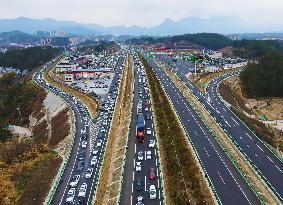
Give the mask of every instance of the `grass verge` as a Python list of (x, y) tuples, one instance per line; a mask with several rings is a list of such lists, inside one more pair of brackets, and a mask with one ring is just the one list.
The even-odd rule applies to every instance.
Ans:
[(122, 76), (119, 92), (115, 108), (112, 124), (109, 135), (105, 154), (104, 161), (101, 173), (103, 173), (98, 185), (96, 198), (95, 205), (110, 204), (117, 204), (119, 199), (120, 185), (122, 182), (122, 168), (124, 160), (124, 156), (126, 151), (126, 146), (128, 138), (129, 126), (131, 119), (131, 112), (129, 107), (132, 107), (133, 89), (133, 77), (134, 79), (132, 64), (132, 59), (128, 54), (126, 65), (123, 71)]
[(257, 136), (272, 147), (274, 148), (274, 151), (279, 151), (279, 155), (283, 156), (282, 155), (283, 149), (283, 140), (282, 136), (273, 129), (272, 128), (267, 126), (263, 123), (255, 119), (249, 117), (243, 113), (243, 109), (241, 108), (245, 107), (239, 100), (238, 101), (239, 97), (235, 97), (236, 93), (232, 90), (232, 88), (223, 82), (221, 84), (220, 82), (218, 89), (219, 89), (219, 93), (225, 101), (227, 101), (230, 105), (233, 112), (250, 128), (255, 132)]

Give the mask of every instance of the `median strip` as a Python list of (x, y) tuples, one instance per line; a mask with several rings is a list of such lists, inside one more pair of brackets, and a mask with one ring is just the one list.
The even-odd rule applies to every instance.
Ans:
[(99, 181), (97, 189), (96, 199), (94, 204), (98, 205), (103, 204), (117, 204), (119, 199), (119, 195), (121, 192), (121, 185), (123, 177), (123, 169), (126, 156), (129, 129), (131, 118), (131, 110), (128, 108), (132, 107), (133, 91), (134, 87), (133, 86), (134, 77), (133, 70), (133, 63), (132, 58), (128, 55), (126, 59), (125, 67), (123, 71), (116, 104), (109, 136), (107, 144), (106, 149), (103, 166), (101, 172), (103, 174)]

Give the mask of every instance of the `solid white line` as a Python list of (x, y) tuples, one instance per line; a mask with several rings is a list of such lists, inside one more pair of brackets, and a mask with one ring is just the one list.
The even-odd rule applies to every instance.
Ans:
[(133, 170), (133, 176), (132, 177), (134, 182), (134, 176), (135, 172)]
[(136, 153), (136, 143), (135, 145), (135, 155)]
[(232, 120), (238, 125), (239, 125), (233, 117), (231, 117)]
[(147, 191), (146, 188), (146, 175), (145, 178), (145, 191)]

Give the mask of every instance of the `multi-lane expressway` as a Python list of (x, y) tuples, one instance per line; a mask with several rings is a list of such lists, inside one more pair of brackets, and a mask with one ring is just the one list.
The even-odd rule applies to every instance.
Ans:
[[(247, 127), (225, 104), (221, 99), (217, 92), (217, 88), (220, 82), (224, 79), (231, 76), (239, 74), (239, 71), (232, 72), (218, 77), (212, 80), (207, 86), (205, 95), (202, 94), (198, 89), (186, 76), (189, 67), (183, 66), (180, 61), (179, 64), (174, 68), (174, 72), (178, 71), (177, 72), (178, 77), (182, 80), (191, 91), (198, 97), (199, 101), (209, 112), (228, 134), (241, 151), (269, 185), (274, 192), (283, 203), (283, 165), (281, 160), (271, 152), (271, 151), (256, 135), (256, 134)], [(161, 60), (168, 59), (165, 61), (171, 60), (167, 57), (163, 56)], [(173, 69), (170, 65), (167, 66), (171, 69)]]
[[(160, 175), (159, 162), (158, 164), (159, 158), (158, 153), (155, 145), (154, 147), (149, 147), (149, 141), (152, 140), (156, 141), (155, 131), (152, 116), (152, 109), (150, 104), (146, 104), (146, 100), (150, 102), (150, 97), (146, 91), (148, 84), (144, 69), (136, 54), (133, 52), (132, 54), (134, 58), (134, 75), (135, 79), (133, 109), (131, 122), (130, 127), (130, 137), (128, 146), (128, 150), (122, 189), (123, 191), (120, 205), (121, 204), (137, 204), (137, 198), (142, 195), (143, 199), (143, 204), (150, 205), (156, 204), (160, 205), (164, 203), (163, 202), (162, 185)], [(138, 101), (142, 101), (143, 108), (142, 113), (145, 118), (145, 135), (144, 142), (138, 142), (136, 136), (136, 128), (138, 109), (137, 110)], [(143, 153), (143, 160), (141, 160), (141, 171), (136, 172), (135, 166), (138, 161), (138, 154), (141, 150)], [(154, 185), (156, 188), (156, 199), (149, 199), (149, 189), (150, 185)], [(149, 175), (151, 167), (155, 169), (156, 176), (154, 180), (150, 179)], [(137, 190), (137, 179), (140, 178), (142, 183), (142, 190)], [(151, 153), (151, 159), (146, 159), (147, 153), (149, 150)], [(147, 134), (146, 129), (151, 128), (151, 134)], [(149, 118), (146, 117), (147, 114)]]
[(238, 172), (237, 172), (229, 159), (225, 154), (208, 129), (201, 120), (182, 94), (177, 88), (171, 80), (157, 64), (151, 59), (147, 59), (156, 75), (157, 76), (167, 95), (173, 105), (178, 116), (186, 132), (189, 136), (197, 151), (197, 153), (206, 171), (207, 176), (209, 177), (214, 187), (216, 195), (222, 204), (260, 204), (254, 193)]
[[(34, 75), (34, 79), (39, 85), (60, 97), (67, 103), (74, 112), (75, 122), (75, 132), (74, 141), (71, 150), (70, 156), (67, 161), (65, 169), (60, 181), (52, 198), (51, 204), (57, 205), (60, 204), (66, 204), (68, 192), (71, 189), (70, 184), (74, 176), (79, 175), (80, 177), (79, 183), (76, 186), (75, 196), (73, 202), (75, 204), (90, 204), (97, 187), (97, 181), (99, 177), (99, 172), (106, 143), (113, 114), (110, 110), (114, 110), (113, 108), (109, 109), (109, 112), (98, 112), (95, 123), (93, 123), (87, 110), (83, 103), (70, 94), (46, 82), (43, 77), (43, 74), (48, 66), (45, 66)], [(122, 69), (117, 69), (109, 91), (111, 99), (115, 100), (117, 96), (114, 92), (119, 90), (117, 85), (121, 76)], [(87, 187), (85, 197), (78, 197), (78, 190), (83, 183), (87, 183)], [(97, 162), (92, 166), (90, 162), (94, 156), (92, 152), (93, 147), (97, 147), (97, 152), (95, 155), (97, 158)], [(93, 168), (93, 170), (90, 178), (86, 178), (85, 175), (88, 168)], [(117, 68), (121, 67), (123, 60), (124, 54), (117, 63)], [(78, 168), (78, 162), (83, 162), (81, 171)], [(82, 147), (82, 141), (86, 141), (87, 143), (86, 147)], [(78, 159), (80, 154), (83, 154), (82, 159)], [(97, 142), (101, 140), (101, 144)]]

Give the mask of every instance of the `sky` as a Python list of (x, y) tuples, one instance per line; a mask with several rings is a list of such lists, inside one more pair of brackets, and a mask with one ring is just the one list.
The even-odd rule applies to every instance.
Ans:
[(0, 15), (0, 19), (7, 19), (16, 18), (22, 16), (32, 18), (51, 18), (59, 20), (68, 20), (85, 23), (94, 23), (105, 26), (124, 25), (136, 25), (148, 27), (158, 25), (167, 18), (174, 20), (178, 20), (187, 17), (192, 16), (204, 18), (217, 17), (235, 17), (247, 22), (259, 24), (266, 24), (283, 25), (283, 0), (194, 0), (6, 0), (1, 0)]

